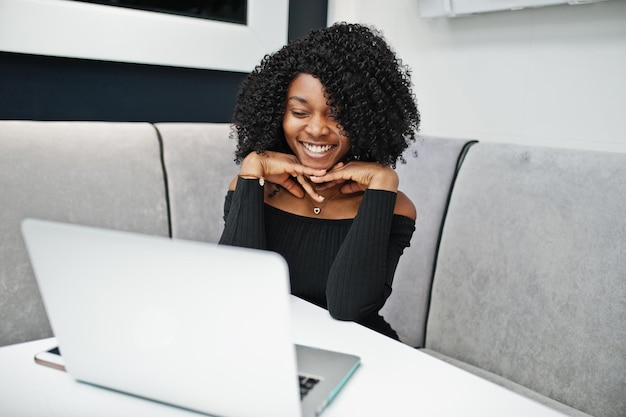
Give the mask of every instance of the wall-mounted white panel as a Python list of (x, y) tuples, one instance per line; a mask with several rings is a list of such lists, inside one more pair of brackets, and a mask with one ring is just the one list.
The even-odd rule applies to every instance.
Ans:
[(598, 2), (607, 0), (419, 0), (420, 12), (421, 17), (425, 18), (438, 17), (454, 17), (488, 12), (508, 10), (519, 10), (521, 9), (563, 4), (572, 4), (570, 5)]
[(288, 0), (248, 0), (247, 25), (229, 23), (153, 12), (64, 0), (0, 0), (0, 51), (114, 61), (246, 72), (251, 71), (264, 55), (280, 48), (287, 40), (288, 14)]

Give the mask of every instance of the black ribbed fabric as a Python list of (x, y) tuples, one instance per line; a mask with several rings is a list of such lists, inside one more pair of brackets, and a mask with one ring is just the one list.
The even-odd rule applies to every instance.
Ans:
[(333, 220), (305, 217), (288, 213), (263, 203), (263, 190), (258, 181), (239, 178), (235, 192), (227, 193), (225, 204), (225, 227), (220, 243), (275, 251), (281, 254), (287, 261), (290, 270), (291, 293), (328, 309), (332, 316), (341, 320), (352, 320), (396, 339), (397, 335), (378, 313), (391, 293), (391, 286), (396, 267), (404, 248), (408, 247), (415, 228), (414, 220), (393, 214), (396, 197), (396, 193), (380, 190), (367, 190), (355, 219)]
[[(260, 186), (258, 180), (246, 179), (239, 177), (236, 188), (236, 192), (228, 192), (224, 209), (224, 218), (226, 226), (219, 241), (220, 244), (225, 244), (256, 249), (267, 249), (265, 234), (264, 216), (262, 208), (264, 205), (264, 198), (263, 187)], [(230, 212), (233, 217), (230, 221), (227, 221)]]

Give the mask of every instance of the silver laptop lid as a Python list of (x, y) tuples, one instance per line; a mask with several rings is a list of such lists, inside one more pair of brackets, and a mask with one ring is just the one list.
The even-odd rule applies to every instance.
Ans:
[(113, 231), (29, 219), (23, 222), (22, 229), (46, 309), (70, 374), (79, 380), (194, 410), (216, 415), (251, 416), (297, 416), (301, 413), (294, 348), (290, 333), (288, 267), (281, 257), (273, 253)]

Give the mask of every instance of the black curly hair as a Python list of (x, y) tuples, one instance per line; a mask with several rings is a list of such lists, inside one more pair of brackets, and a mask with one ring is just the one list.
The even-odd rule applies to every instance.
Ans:
[(261, 153), (267, 150), (292, 153), (285, 140), (282, 125), (289, 83), (300, 73), (308, 73), (318, 78), (324, 87), (329, 106), (343, 133), (350, 139), (351, 149), (348, 158), (379, 163), (395, 167), (398, 160), (403, 162), (402, 153), (415, 138), (420, 122), (420, 117), (411, 88), (410, 71), (396, 56), (378, 31), (374, 28), (359, 24), (337, 23), (330, 27), (314, 30), (306, 37), (292, 41), (273, 54), (265, 56), (261, 62), (242, 83), (233, 117), (238, 142), (235, 161), (239, 164), (245, 156), (254, 151)]

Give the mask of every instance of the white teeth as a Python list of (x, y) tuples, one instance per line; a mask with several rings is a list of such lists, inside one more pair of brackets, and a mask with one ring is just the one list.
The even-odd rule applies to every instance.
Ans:
[(330, 145), (314, 145), (307, 143), (302, 142), (304, 143), (302, 143), (305, 148), (311, 152), (316, 153), (322, 153), (326, 152), (332, 148), (334, 146)]

